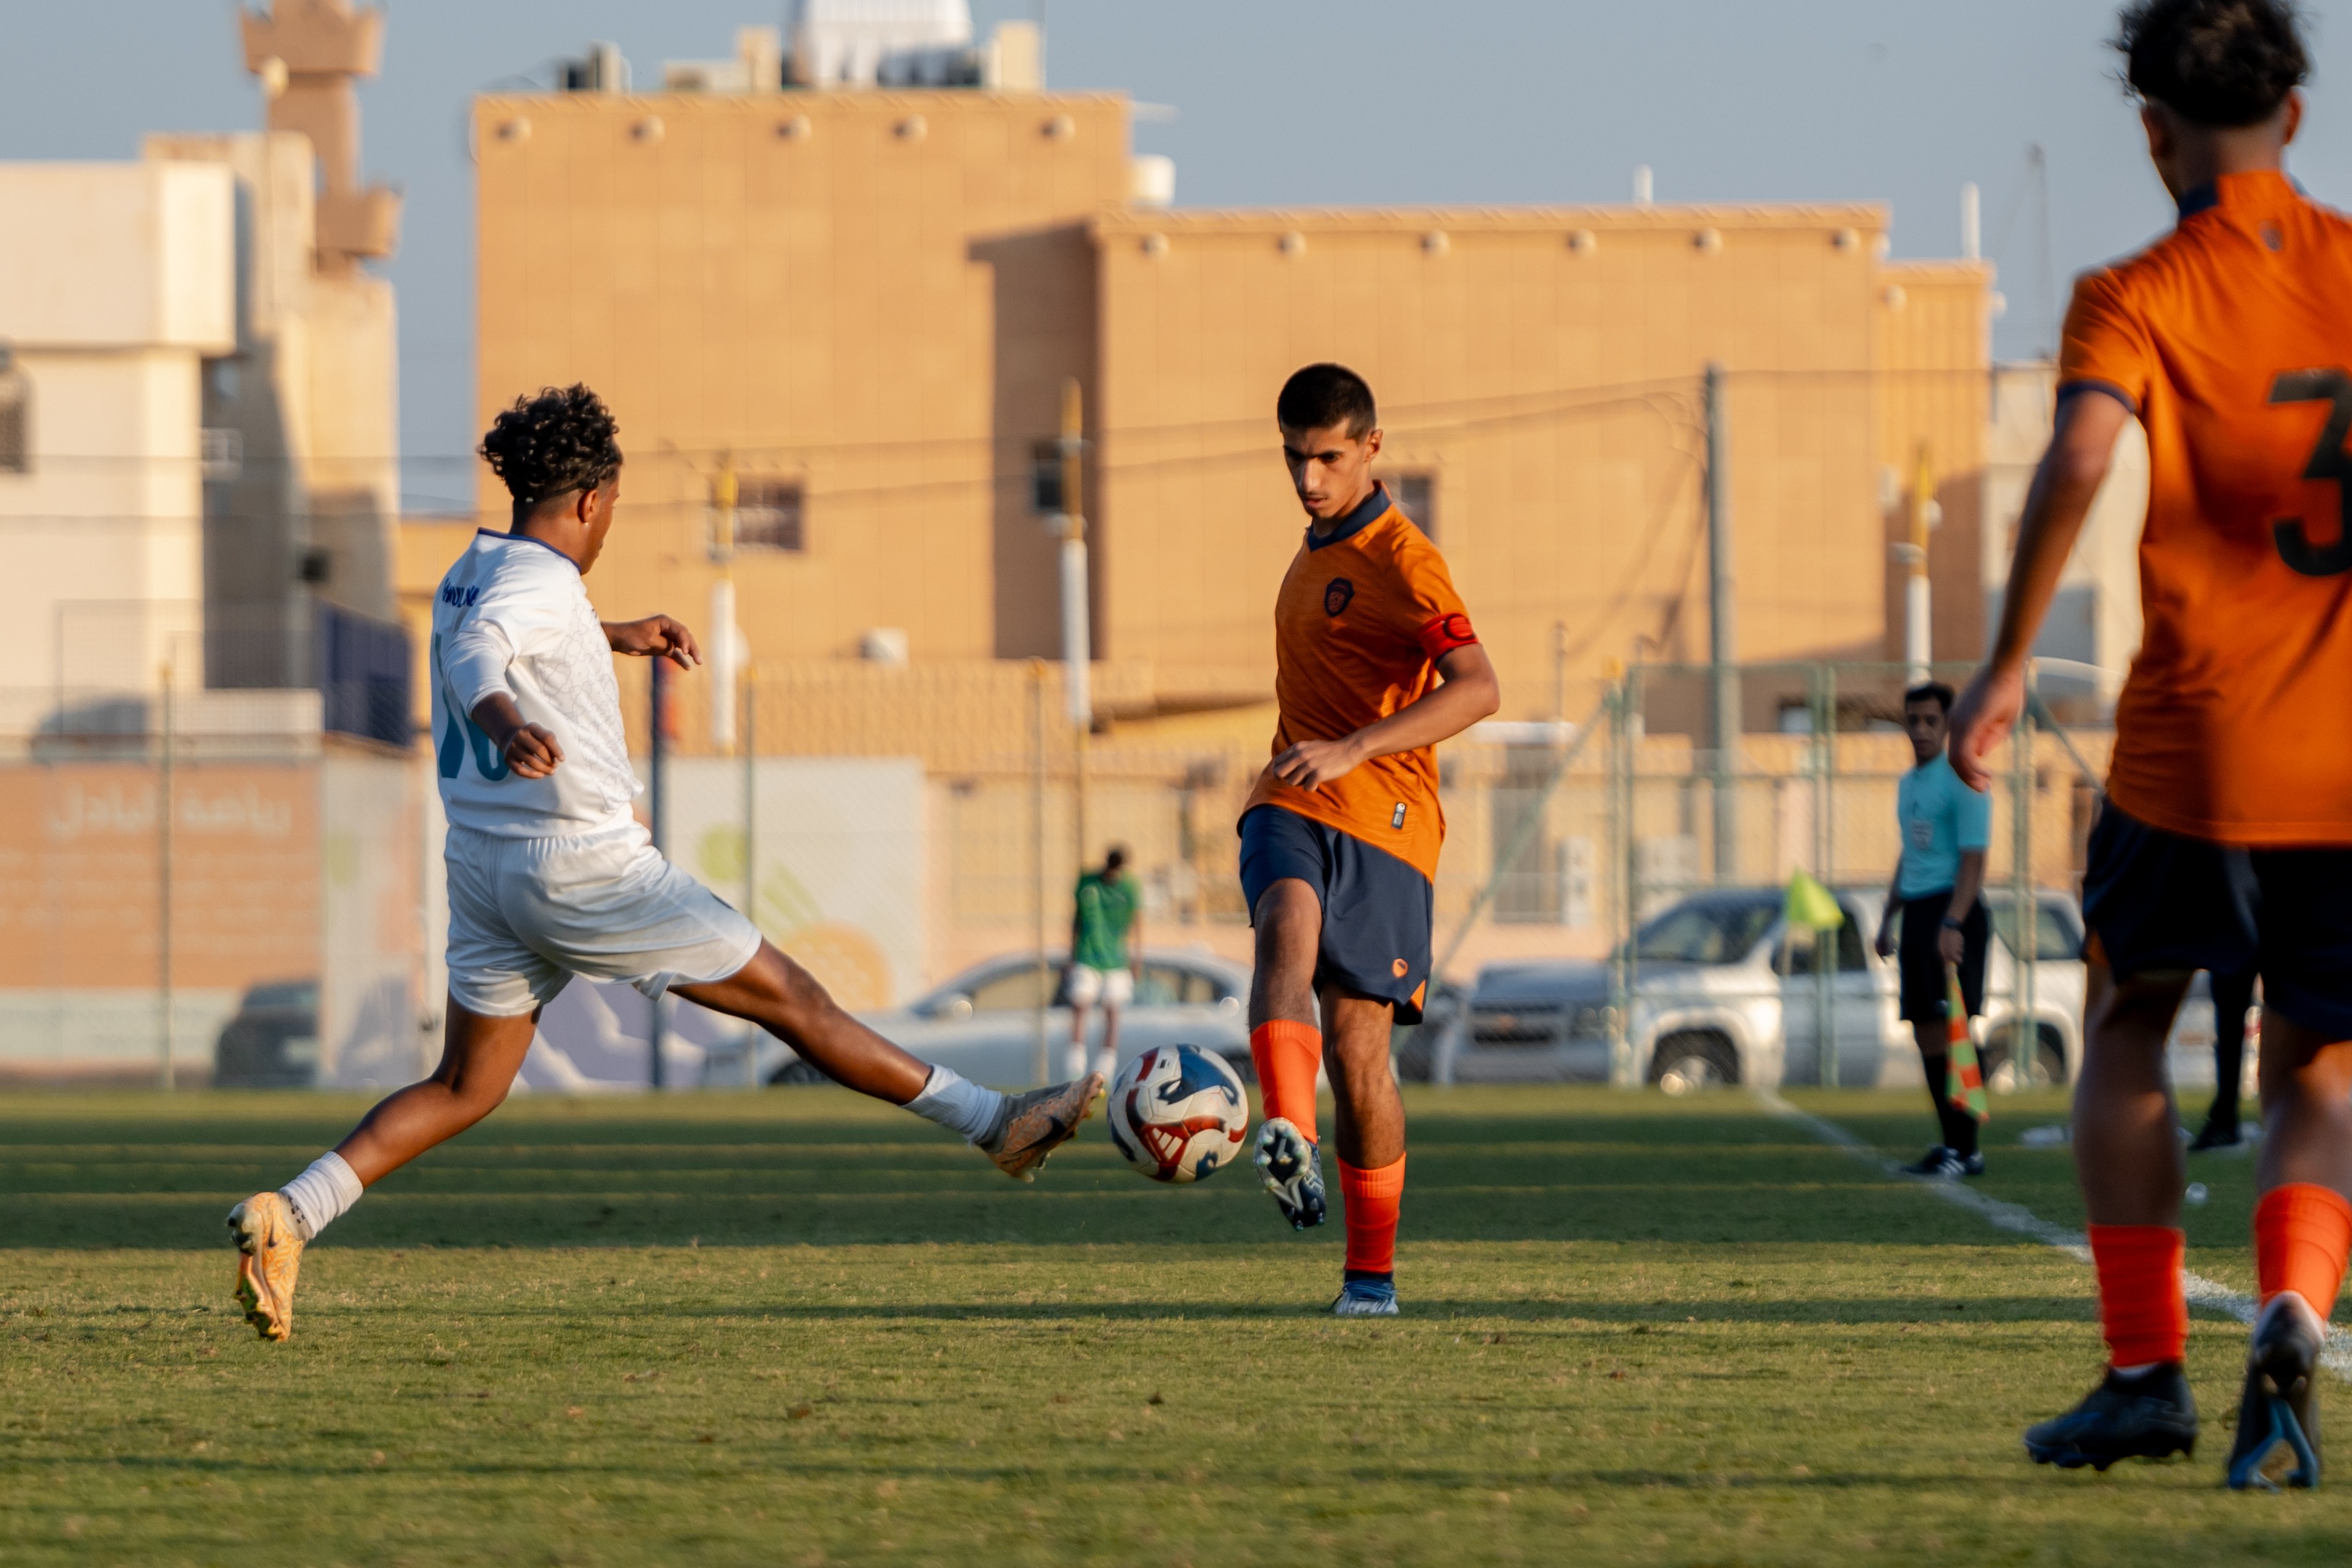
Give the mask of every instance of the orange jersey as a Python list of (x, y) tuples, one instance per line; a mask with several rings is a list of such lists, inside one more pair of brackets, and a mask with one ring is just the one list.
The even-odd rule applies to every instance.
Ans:
[(2097, 390), (2120, 397), (2140, 419), (2149, 441), (2150, 491), (2139, 559), (2146, 629), (2118, 708), (2109, 794), (2126, 812), (2158, 828), (2208, 841), (2243, 846), (2352, 845), (2352, 464), (2345, 449), (2352, 401), (2352, 220), (2306, 201), (2282, 173), (2231, 174), (2184, 201), (2179, 227), (2143, 254), (2079, 279), (2064, 328), (2059, 396)]
[[(1381, 488), (1322, 540), (1310, 528), (1280, 588), (1276, 612), (1277, 727), (1271, 748), (1276, 756), (1300, 740), (1339, 740), (1412, 704), (1437, 685), (1435, 660), (1476, 640), (1441, 555)], [(1287, 785), (1262, 771), (1244, 810), (1271, 803), (1336, 829), (1411, 863), (1433, 881), (1444, 835), (1434, 748), (1427, 747), (1373, 759), (1312, 790)]]

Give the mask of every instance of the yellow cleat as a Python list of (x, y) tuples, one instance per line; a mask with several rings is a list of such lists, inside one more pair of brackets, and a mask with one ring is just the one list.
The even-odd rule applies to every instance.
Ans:
[(304, 1242), (295, 1224), (291, 1207), (279, 1192), (267, 1190), (245, 1200), (231, 1210), (227, 1224), (240, 1253), (236, 1293), (247, 1317), (264, 1340), (283, 1341), (290, 1335), (293, 1296)]
[(1104, 1075), (1095, 1072), (1080, 1080), (1040, 1089), (1012, 1097), (1005, 1122), (995, 1136), (979, 1145), (1005, 1174), (1023, 1182), (1034, 1182), (1035, 1171), (1055, 1149), (1074, 1135), (1104, 1092)]

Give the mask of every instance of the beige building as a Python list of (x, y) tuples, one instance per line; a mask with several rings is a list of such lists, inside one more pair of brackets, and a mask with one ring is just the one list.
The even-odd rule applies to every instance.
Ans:
[(142, 728), (148, 699), (168, 664), (184, 687), (203, 685), (204, 502), (203, 362), (231, 349), (236, 334), (235, 205), (226, 172), (155, 162), (0, 164), (0, 559), (21, 628), (11, 685), (0, 694), (0, 733), (16, 736), (87, 727)]
[[(1139, 207), (1123, 99), (1030, 92), (861, 90), (485, 97), (475, 108), (480, 157), (480, 416), (534, 386), (584, 379), (613, 402), (633, 459), (603, 591), (618, 612), (709, 603), (718, 494), (734, 484), (737, 611), (757, 661), (839, 660), (899, 645), (918, 663), (1058, 654), (1056, 553), (1032, 497), (1039, 445), (1055, 435), (1060, 383), (1075, 376), (1086, 392), (1095, 654), (1144, 695), (1118, 721), (1263, 699), (1272, 671), (1265, 609), (1302, 526), (1279, 465), (1268, 411), (1284, 375), (1309, 359), (1339, 358), (1367, 373), (1383, 400), (1388, 472), (1433, 528), (1499, 663), (1513, 716), (1548, 714), (1564, 654), (1568, 707), (1581, 708), (1606, 661), (1706, 656), (1701, 370), (1727, 367), (1740, 657), (1748, 660), (1876, 657), (1889, 651), (1886, 474), (1927, 440), (1942, 474), (1965, 491), (1983, 461), (1989, 268), (1886, 265), (1880, 207), (1210, 213)], [(1979, 594), (1970, 496), (1952, 496), (1943, 538), (1961, 539), (1965, 593)], [(485, 473), (484, 515), (504, 510)]]
[[(585, 380), (612, 402), (629, 455), (621, 520), (592, 586), (605, 613), (739, 622), (755, 675), (759, 750), (922, 758), (933, 781), (933, 969), (1025, 937), (1039, 714), (1049, 780), (1047, 886), (1057, 895), (1076, 858), (1072, 745), (1060, 722), (1059, 674), (1025, 672), (1062, 653), (1060, 577), (1045, 488), (1066, 381), (1082, 391), (1095, 705), (1087, 852), (1128, 838), (1179, 923), (1233, 917), (1231, 812), (1272, 734), (1270, 602), (1304, 525), (1282, 468), (1270, 411), (1283, 378), (1309, 360), (1340, 359), (1369, 377), (1383, 405), (1383, 475), (1442, 546), (1503, 676), (1506, 720), (1586, 717), (1612, 665), (1708, 657), (1705, 369), (1722, 366), (1738, 657), (1746, 662), (1894, 659), (1903, 645), (1898, 567), (1921, 456), (1944, 520), (1930, 542), (1940, 656), (1968, 657), (1981, 639), (1990, 267), (1975, 261), (1889, 264), (1880, 205), (1214, 211), (1171, 209), (1171, 169), (1134, 155), (1124, 97), (1044, 92), (976, 62), (1008, 51), (891, 57), (846, 84), (748, 33), (736, 59), (670, 69), (664, 93), (632, 93), (608, 51), (569, 71), (581, 90), (478, 99), (478, 419), (538, 386)], [(1504, 731), (1454, 749), (1442, 919), (1493, 870), (1536, 747)], [(466, 529), (439, 524), (403, 540), (402, 602), (415, 624)], [(725, 685), (687, 685), (677, 743), (689, 752), (727, 744)], [(1751, 735), (1806, 716), (1803, 674), (1745, 682)], [(1661, 685), (1646, 716), (1654, 734), (1697, 728), (1696, 685), (1680, 704)], [(1535, 904), (1580, 908), (1565, 857)], [(1559, 946), (1558, 926), (1485, 935), (1487, 945)], [(496, 526), (507, 499), (483, 471), (480, 516)], [(642, 670), (622, 670), (641, 738)]]

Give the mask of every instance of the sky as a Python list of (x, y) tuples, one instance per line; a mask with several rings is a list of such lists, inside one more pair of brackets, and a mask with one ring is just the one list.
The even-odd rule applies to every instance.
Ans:
[[(2110, 0), (971, 0), (977, 26), (1045, 14), (1051, 87), (1123, 90), (1176, 112), (1137, 125), (1136, 150), (1175, 158), (1179, 205), (1558, 204), (1626, 200), (1635, 164), (1653, 167), (1658, 202), (1873, 200), (1890, 204), (1896, 257), (1957, 255), (1961, 184), (1982, 187), (1984, 237), (2010, 308), (1995, 327), (1995, 352), (2018, 359), (2047, 349), (2068, 277), (2161, 233), (2171, 214), (2103, 43), (2115, 25)], [(472, 94), (550, 84), (553, 61), (598, 38), (619, 43), (640, 83), (657, 82), (664, 59), (726, 57), (738, 25), (784, 21), (785, 0), (389, 0), (383, 73), (361, 88), (366, 173), (406, 191), (402, 249), (384, 269), (399, 291), (404, 498), (411, 509), (464, 508), (472, 494), (473, 178), (465, 120)], [(0, 0), (0, 160), (128, 159), (145, 131), (252, 129), (260, 119), (259, 91), (242, 68), (231, 0)], [(2315, 61), (2310, 116), (2290, 166), (2321, 200), (2352, 201), (2352, 0), (2310, 3)], [(2028, 159), (2034, 146), (2046, 157), (2046, 267), (2042, 191)]]

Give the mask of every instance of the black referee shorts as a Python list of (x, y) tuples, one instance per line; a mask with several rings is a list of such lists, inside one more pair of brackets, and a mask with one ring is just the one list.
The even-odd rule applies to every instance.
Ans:
[[(1899, 933), (1900, 1017), (1912, 1023), (1936, 1023), (1947, 1020), (1948, 984), (1939, 943), (1942, 923), (1950, 907), (1952, 890), (1948, 888), (1903, 902)], [(1966, 1011), (1972, 1018), (1982, 1015), (1990, 922), (1986, 904), (1979, 897), (1962, 923), (1963, 957), (1958, 970)]]

